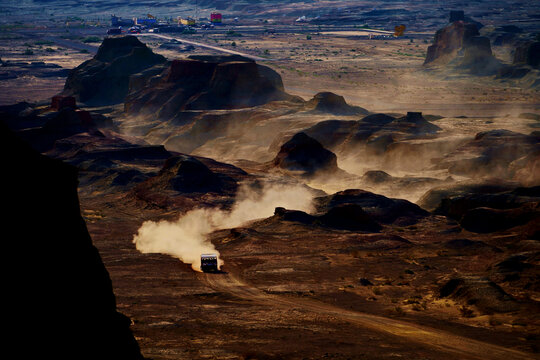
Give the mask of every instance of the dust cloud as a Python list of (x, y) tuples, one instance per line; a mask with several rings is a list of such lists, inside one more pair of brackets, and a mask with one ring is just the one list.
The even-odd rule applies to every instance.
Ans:
[[(258, 189), (246, 185), (240, 188), (235, 202), (230, 211), (218, 209), (194, 209), (182, 215), (175, 221), (148, 221), (144, 222), (132, 240), (141, 253), (155, 253), (166, 254), (177, 258), (181, 261), (192, 266), (193, 270), (200, 271), (200, 255), (204, 253), (212, 253), (219, 254), (214, 245), (208, 240), (207, 235), (216, 230), (240, 226), (245, 222), (273, 215), (275, 207), (282, 207), (310, 212), (313, 208), (312, 201), (313, 195), (305, 186), (285, 184), (267, 184)], [(219, 268), (225, 263), (220, 258), (218, 264)]]

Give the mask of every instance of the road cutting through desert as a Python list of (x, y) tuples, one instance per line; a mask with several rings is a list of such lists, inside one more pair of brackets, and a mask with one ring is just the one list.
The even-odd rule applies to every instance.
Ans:
[(297, 308), (314, 313), (327, 315), (359, 326), (368, 330), (390, 334), (399, 337), (448, 353), (456, 355), (456, 359), (486, 359), (486, 355), (493, 360), (531, 360), (530, 354), (484, 342), (459, 336), (437, 329), (376, 315), (343, 309), (323, 302), (310, 299), (287, 297), (268, 293), (254, 286), (248, 284), (232, 273), (222, 273), (199, 273), (199, 279), (207, 283), (212, 289), (228, 293), (236, 297), (269, 306), (281, 308)]

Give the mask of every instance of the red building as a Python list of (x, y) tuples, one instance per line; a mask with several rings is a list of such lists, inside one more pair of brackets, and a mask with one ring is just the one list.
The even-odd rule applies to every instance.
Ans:
[(222, 22), (222, 14), (220, 13), (211, 13), (210, 17), (211, 23), (217, 24), (221, 24)]

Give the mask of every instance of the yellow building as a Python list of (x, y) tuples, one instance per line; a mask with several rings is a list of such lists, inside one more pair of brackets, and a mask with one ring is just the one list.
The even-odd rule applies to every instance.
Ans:
[(192, 26), (196, 24), (195, 19), (191, 18), (192, 17), (184, 18), (178, 17), (178, 24), (183, 25)]

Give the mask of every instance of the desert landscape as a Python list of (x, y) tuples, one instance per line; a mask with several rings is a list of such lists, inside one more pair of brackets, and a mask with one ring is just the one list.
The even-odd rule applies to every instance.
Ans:
[[(5, 170), (5, 225), (16, 238), (8, 243), (8, 347), (22, 358), (137, 359), (531, 359), (540, 358), (540, 9), (534, 2), (320, 1), (101, 1), (25, 0), (0, 3), (0, 113)], [(218, 271), (207, 271), (201, 263), (201, 255), (216, 255)]]

